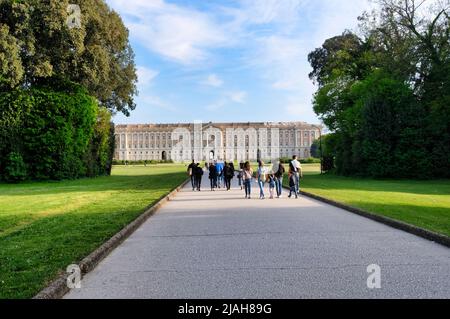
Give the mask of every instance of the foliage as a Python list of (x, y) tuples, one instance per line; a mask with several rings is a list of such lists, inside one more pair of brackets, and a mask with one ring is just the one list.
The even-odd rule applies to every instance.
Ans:
[[(312, 157), (311, 158), (299, 159), (300, 163), (305, 164), (311, 164), (320, 163), (320, 158), (316, 158)], [(289, 164), (292, 160), (292, 158), (288, 157), (284, 157), (279, 159), (282, 164)]]
[(313, 71), (309, 76), (320, 86), (314, 98), (314, 110), (333, 133), (327, 146), (330, 150), (329, 156), (335, 159), (337, 174), (379, 177), (423, 178), (450, 177), (450, 75), (449, 6), (442, 2), (428, 8), (430, 13), (424, 16), (420, 14), (418, 0), (380, 0), (381, 9), (360, 17), (360, 37), (349, 32), (327, 40), (322, 47), (310, 53), (309, 58)]
[[(128, 32), (118, 14), (110, 9), (104, 0), (31, 0), (27, 1), (1, 0), (0, 8), (0, 89), (5, 89), (39, 85), (50, 79), (75, 82), (87, 88), (90, 95), (94, 96), (102, 105), (113, 111), (118, 111), (128, 115), (135, 107), (133, 97), (136, 93), (136, 72), (133, 52), (128, 41)], [(79, 5), (81, 9), (81, 27), (70, 28), (67, 21), (72, 13), (67, 10), (69, 3)]]
[(112, 160), (114, 153), (115, 142), (114, 131), (114, 125), (111, 121), (111, 113), (106, 108), (100, 107), (98, 112), (93, 134), (89, 144), (89, 152), (87, 152), (85, 160), (87, 165), (87, 176), (91, 177), (103, 175), (110, 175), (112, 166)]
[(8, 89), (13, 87), (19, 84), (23, 76), (24, 71), (20, 60), (20, 56), (18, 44), (16, 39), (9, 32), (8, 26), (0, 24), (0, 90), (4, 89)]
[(27, 176), (27, 169), (22, 157), (19, 153), (15, 152), (11, 152), (7, 158), (5, 162), (4, 177), (5, 181), (12, 183), (20, 182), (25, 180)]
[(334, 134), (329, 134), (325, 135), (322, 135), (319, 139), (315, 140), (312, 146), (312, 154), (314, 157), (319, 158), (322, 163), (322, 169), (325, 173), (331, 171), (335, 169), (335, 165), (334, 160), (335, 162), (336, 151), (334, 147), (336, 143), (335, 141), (336, 135)]
[(166, 164), (172, 164), (175, 162), (172, 160), (144, 160), (136, 161), (118, 160), (114, 160), (113, 163), (113, 165), (147, 165)]
[[(102, 161), (99, 165), (106, 165), (105, 153), (100, 144), (95, 140), (94, 127), (98, 109), (96, 101), (80, 86), (67, 84), (65, 90), (55, 92), (45, 87), (11, 91), (0, 93), (0, 141), (0, 176), (7, 176), (7, 167), (6, 160), (11, 152), (19, 153), (28, 169), (28, 177), (32, 179), (59, 179), (76, 178), (88, 175), (86, 157), (89, 153), (89, 147), (90, 143), (102, 154)], [(100, 141), (104, 143), (104, 138)]]

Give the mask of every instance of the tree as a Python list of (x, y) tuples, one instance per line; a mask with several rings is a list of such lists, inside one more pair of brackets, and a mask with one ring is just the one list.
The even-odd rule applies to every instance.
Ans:
[(357, 79), (363, 76), (365, 68), (363, 59), (363, 55), (366, 50), (365, 48), (366, 44), (356, 35), (346, 30), (342, 35), (327, 39), (321, 47), (312, 52), (308, 56), (308, 60), (314, 70), (309, 75), (310, 79), (316, 82), (321, 87), (328, 83), (333, 81), (337, 76), (344, 75), (352, 79)]
[(86, 154), (87, 172), (87, 176), (92, 177), (102, 175), (108, 175), (111, 173), (112, 161), (115, 145), (114, 126), (111, 120), (111, 113), (105, 108), (100, 108), (97, 116), (97, 120), (94, 127), (93, 135), (90, 141), (89, 150)]
[(19, 49), (17, 41), (9, 32), (8, 26), (0, 24), (0, 90), (4, 90), (12, 88), (18, 85), (22, 81), (24, 73), (23, 67), (21, 62), (20, 57)]
[[(104, 0), (70, 0), (71, 4), (77, 4), (81, 9), (81, 28), (71, 28), (66, 22), (72, 12), (68, 11), (69, 0), (32, 0), (26, 1), (2, 0), (0, 4), (0, 41), (7, 44), (6, 52), (12, 53), (10, 60), (7, 65), (14, 65), (17, 70), (8, 75), (3, 70), (0, 78), (6, 78), (11, 87), (40, 85), (52, 82), (64, 82), (71, 81), (82, 85), (88, 89), (89, 94), (97, 98), (100, 104), (115, 112), (122, 112), (127, 115), (135, 108), (133, 97), (136, 93), (136, 83), (137, 79), (133, 52), (128, 41), (128, 31), (125, 27), (119, 15), (108, 7)], [(5, 65), (5, 60), (2, 56), (0, 48), (0, 66)], [(14, 51), (13, 47), (19, 47), (18, 52)]]
[(424, 144), (434, 166), (431, 168), (434, 176), (450, 177), (450, 158), (448, 154), (450, 150), (450, 28), (449, 18), (450, 1), (408, 0), (380, 0), (381, 9), (379, 13), (367, 14), (361, 18), (363, 29), (381, 53), (379, 61), (383, 68), (405, 80), (412, 86), (417, 100), (426, 109), (424, 115), (427, 139)]
[(450, 80), (450, 64), (449, 15), (450, 1), (379, 0), (380, 10), (360, 16), (360, 38), (348, 33), (326, 40), (323, 46), (310, 54), (309, 59), (313, 70), (310, 76), (320, 87), (314, 97), (314, 110), (334, 134), (337, 172), (346, 175), (355, 174), (382, 177), (450, 177)]

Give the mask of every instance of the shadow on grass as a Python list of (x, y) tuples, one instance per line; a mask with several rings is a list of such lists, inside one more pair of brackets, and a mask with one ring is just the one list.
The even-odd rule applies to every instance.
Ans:
[(367, 211), (375, 214), (384, 216), (401, 221), (429, 230), (449, 236), (450, 236), (450, 213), (447, 207), (432, 207), (424, 205), (392, 204), (393, 205), (386, 204), (356, 201), (347, 203), (351, 206), (361, 208)]
[(51, 182), (36, 182), (14, 185), (9, 185), (5, 188), (0, 188), (3, 196), (17, 196), (40, 195), (50, 195), (63, 193), (90, 192), (116, 191), (121, 190), (125, 191), (140, 190), (150, 191), (172, 186), (175, 181), (180, 183), (187, 178), (186, 173), (170, 173), (147, 175), (139, 175), (135, 176), (119, 175), (89, 179), (84, 179), (71, 181)]
[[(63, 214), (40, 218), (5, 236), (0, 238), (0, 299), (7, 298), (30, 298), (47, 285), (65, 266), (78, 262), (139, 216), (148, 208), (152, 206), (180, 183), (176, 184), (165, 181), (171, 185), (166, 186), (166, 191), (162, 189), (150, 199), (146, 205), (125, 205), (101, 211), (91, 211), (85, 212), (78, 210), (68, 211)], [(154, 189), (150, 185), (147, 189)]]

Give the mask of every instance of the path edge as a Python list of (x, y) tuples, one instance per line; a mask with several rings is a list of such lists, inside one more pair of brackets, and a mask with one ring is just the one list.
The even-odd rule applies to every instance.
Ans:
[[(148, 208), (133, 221), (126, 226), (107, 241), (78, 263), (82, 274), (84, 275), (90, 272), (106, 257), (116, 248), (121, 244), (165, 204), (190, 182), (190, 178), (182, 183), (182, 184), (175, 188), (168, 194), (162, 198), (152, 206)], [(60, 299), (71, 290), (67, 287), (67, 279), (70, 274), (62, 273), (46, 287), (31, 299), (42, 299), (46, 300), (51, 299)]]
[(317, 195), (307, 192), (301, 191), (300, 193), (305, 196), (345, 210), (358, 215), (375, 221), (384, 224), (393, 228), (398, 229), (423, 238), (434, 242), (450, 248), (450, 237), (433, 232), (416, 226), (387, 217), (379, 215), (339, 202)]

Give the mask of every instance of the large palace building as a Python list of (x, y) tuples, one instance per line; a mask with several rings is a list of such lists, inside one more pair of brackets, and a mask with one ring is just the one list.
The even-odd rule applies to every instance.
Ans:
[(116, 137), (116, 144), (115, 159), (132, 161), (147, 160), (172, 160), (176, 162), (213, 160), (240, 161), (252, 161), (260, 159), (267, 161), (297, 155), (301, 158), (310, 158), (310, 150), (313, 143), (320, 135), (321, 126), (308, 124), (303, 122), (273, 123), (205, 123), (197, 122), (192, 124), (154, 124), (132, 125), (117, 125), (115, 129)]

